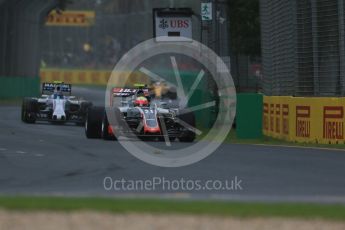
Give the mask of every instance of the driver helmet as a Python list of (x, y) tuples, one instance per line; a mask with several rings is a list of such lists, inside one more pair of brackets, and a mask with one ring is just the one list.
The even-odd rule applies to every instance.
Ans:
[(59, 99), (57, 98), (63, 99), (64, 98), (63, 94), (61, 90), (61, 87), (59, 86), (57, 86), (54, 91), (53, 97), (55, 98), (53, 99)]
[(139, 89), (136, 95), (138, 97), (144, 97), (145, 95), (144, 91), (141, 89)]
[(135, 107), (136, 106), (143, 107), (147, 107), (149, 104), (149, 102), (147, 98), (142, 96), (138, 97), (137, 97), (134, 102)]

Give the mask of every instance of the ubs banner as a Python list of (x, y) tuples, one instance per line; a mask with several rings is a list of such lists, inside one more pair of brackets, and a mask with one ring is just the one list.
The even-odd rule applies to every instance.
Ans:
[(345, 118), (344, 114), (345, 104), (345, 98), (310, 98), (288, 97), (276, 97), (278, 96), (268, 97), (264, 96), (263, 117), (263, 131), (265, 135), (290, 141), (329, 144), (345, 144), (344, 127)]
[(154, 26), (153, 31), (154, 29), (154, 36), (157, 42), (164, 42), (169, 41), (171, 42), (192, 41), (193, 37), (192, 32), (192, 17), (193, 13), (191, 8), (178, 8), (174, 9), (160, 8), (153, 9), (154, 20), (153, 22)]

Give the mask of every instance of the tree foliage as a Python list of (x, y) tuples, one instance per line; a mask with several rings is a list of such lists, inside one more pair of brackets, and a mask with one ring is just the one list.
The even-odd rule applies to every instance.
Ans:
[(60, 10), (65, 10), (69, 4), (73, 4), (73, 1), (71, 0), (59, 0), (58, 5), (57, 9), (58, 8)]
[(259, 56), (261, 52), (260, 20), (259, 11), (259, 0), (228, 0), (228, 4), (230, 16), (230, 25), (231, 41), (232, 51), (236, 54), (244, 54), (252, 56)]

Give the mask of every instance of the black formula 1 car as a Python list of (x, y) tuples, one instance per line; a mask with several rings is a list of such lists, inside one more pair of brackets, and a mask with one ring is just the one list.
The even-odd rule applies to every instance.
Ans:
[(98, 107), (89, 107), (87, 115), (85, 125), (86, 138), (102, 138), (106, 140), (115, 140), (121, 136), (129, 137), (134, 136), (144, 140), (148, 138), (152, 140), (154, 138), (164, 141), (167, 137), (171, 141), (177, 139), (183, 142), (192, 142), (196, 139), (195, 119), (194, 113), (185, 109), (172, 108), (163, 100), (152, 99), (148, 94), (149, 90), (141, 88), (114, 88), (112, 91), (112, 101), (116, 101), (116, 99), (120, 99), (120, 106), (116, 106), (114, 102), (111, 102), (110, 108)]
[(28, 123), (34, 123), (37, 121), (46, 121), (60, 123), (72, 122), (80, 125), (84, 125), (88, 108), (92, 106), (92, 103), (81, 98), (76, 97), (71, 95), (72, 91), (72, 85), (59, 82), (52, 83), (42, 83), (42, 93), (41, 97), (37, 98), (24, 98), (22, 105), (21, 118), (23, 122)]

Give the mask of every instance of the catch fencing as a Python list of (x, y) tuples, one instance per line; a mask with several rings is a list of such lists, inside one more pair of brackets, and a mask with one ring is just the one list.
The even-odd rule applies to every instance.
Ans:
[(345, 96), (345, 47), (344, 36), (345, 31), (344, 22), (344, 0), (261, 0), (262, 47), (263, 65), (263, 90), (265, 95), (276, 96)]

